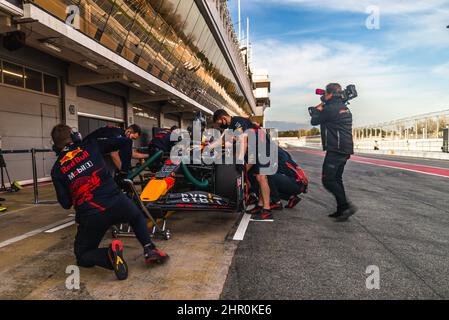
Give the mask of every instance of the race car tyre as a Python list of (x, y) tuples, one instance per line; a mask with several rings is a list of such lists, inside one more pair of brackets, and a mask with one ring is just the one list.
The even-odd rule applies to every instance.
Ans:
[(215, 172), (215, 194), (219, 196), (227, 198), (231, 201), (236, 202), (239, 207), (238, 201), (239, 203), (240, 199), (240, 191), (237, 186), (238, 186), (238, 182), (241, 178), (241, 173), (237, 170), (235, 165), (217, 165)]

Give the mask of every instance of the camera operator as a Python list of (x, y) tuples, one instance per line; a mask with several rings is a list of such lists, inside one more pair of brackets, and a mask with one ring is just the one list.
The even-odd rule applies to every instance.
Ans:
[(353, 88), (356, 95), (353, 96), (342, 90), (342, 87), (336, 83), (332, 83), (327, 86), (321, 99), (322, 103), (315, 107), (308, 108), (312, 118), (311, 123), (314, 126), (320, 125), (323, 150), (326, 151), (326, 156), (323, 164), (322, 181), (324, 187), (335, 196), (337, 203), (337, 211), (328, 217), (336, 218), (338, 222), (342, 222), (347, 221), (349, 217), (356, 213), (357, 208), (347, 201), (345, 190), (343, 183), (343, 174), (345, 166), (348, 160), (353, 153), (352, 119), (352, 115), (347, 105), (348, 100), (357, 96), (354, 85)]

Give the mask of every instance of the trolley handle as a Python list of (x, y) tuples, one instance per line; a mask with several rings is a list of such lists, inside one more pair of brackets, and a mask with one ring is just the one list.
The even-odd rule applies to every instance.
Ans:
[(159, 232), (163, 233), (163, 231), (159, 226), (154, 218), (150, 213), (141, 200), (132, 180), (128, 179), (124, 179), (123, 181), (124, 183), (129, 189), (134, 196), (135, 200), (140, 208), (144, 213), (147, 217), (147, 218), (151, 220), (154, 225)]

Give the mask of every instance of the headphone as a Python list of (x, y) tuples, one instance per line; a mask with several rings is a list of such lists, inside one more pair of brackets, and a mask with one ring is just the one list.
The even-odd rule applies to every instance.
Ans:
[[(81, 133), (80, 133), (74, 128), (72, 128), (70, 136), (73, 143), (78, 144), (76, 143), (81, 143), (83, 139)], [(57, 154), (55, 155), (59, 155), (61, 153), (62, 149), (60, 149), (54, 144), (53, 143), (52, 150)]]
[(81, 143), (82, 141), (82, 137), (81, 133), (80, 133), (74, 128), (72, 128), (71, 137), (72, 142), (75, 143)]

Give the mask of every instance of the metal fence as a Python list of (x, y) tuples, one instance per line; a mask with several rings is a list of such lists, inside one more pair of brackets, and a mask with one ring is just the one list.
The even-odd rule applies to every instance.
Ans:
[(449, 110), (445, 110), (443, 111), (430, 113), (396, 120), (392, 121), (354, 128), (354, 136), (355, 140), (363, 140), (384, 139), (395, 140), (428, 139), (442, 139), (443, 135), (444, 129), (449, 127)]
[[(39, 149), (33, 148), (31, 149), (24, 149), (8, 150), (4, 150), (0, 149), (0, 155), (17, 154), (30, 154), (31, 158), (31, 164), (33, 176), (32, 180), (33, 188), (33, 195), (34, 199), (33, 200), (34, 204), (49, 204), (56, 203), (56, 200), (39, 200), (39, 188), (37, 168), (37, 159), (36, 157), (37, 153), (50, 153), (54, 151), (47, 149)], [(7, 166), (5, 164), (5, 170), (7, 170)]]

